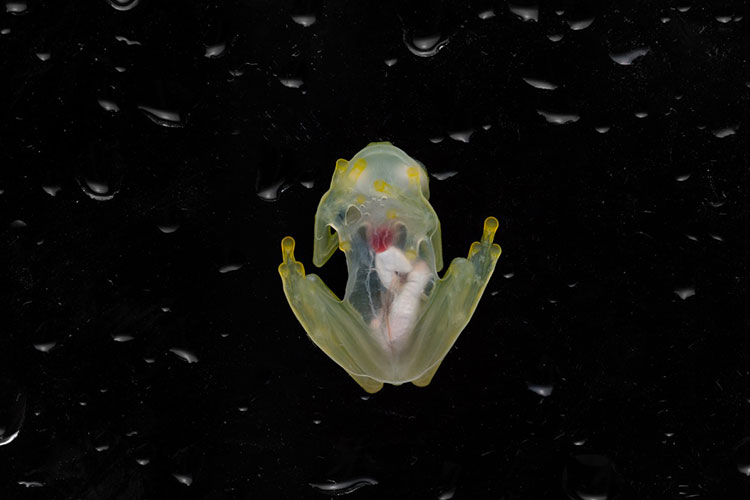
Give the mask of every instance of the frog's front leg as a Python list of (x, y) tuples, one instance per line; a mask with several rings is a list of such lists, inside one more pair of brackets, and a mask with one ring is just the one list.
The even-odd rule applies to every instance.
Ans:
[(467, 258), (455, 258), (443, 278), (438, 281), (428, 300), (424, 314), (415, 327), (415, 341), (412, 345), (412, 355), (421, 358), (417, 364), (429, 367), (412, 382), (418, 386), (425, 386), (429, 384), (440, 364), (471, 317), (493, 272), (501, 251), (500, 245), (493, 243), (494, 235), (498, 227), (498, 220), (492, 216), (485, 219), (482, 239), (472, 244)]
[(294, 258), (295, 240), (287, 235), (281, 242), (283, 262), (278, 269), (282, 279), (285, 294), (293, 311), (313, 342), (333, 360), (351, 375), (358, 384), (371, 393), (376, 392), (382, 388), (383, 383), (369, 375), (376, 375), (389, 365), (383, 358), (381, 349), (374, 341), (367, 325), (349, 303), (340, 301), (316, 274), (305, 275), (304, 266)]

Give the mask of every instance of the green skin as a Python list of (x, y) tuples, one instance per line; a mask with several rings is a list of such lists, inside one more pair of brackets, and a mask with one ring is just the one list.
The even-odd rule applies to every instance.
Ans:
[(411, 382), (418, 386), (428, 385), (442, 361), (470, 319), (493, 272), (502, 249), (492, 241), (499, 222), (493, 217), (486, 218), (481, 240), (472, 244), (467, 258), (455, 258), (442, 278), (436, 274), (443, 267), (439, 219), (429, 203), (428, 177), (422, 165), (389, 143), (371, 143), (349, 161), (339, 160), (329, 189), (322, 198), (315, 217), (314, 264), (321, 267), (338, 248), (345, 252), (349, 274), (344, 299), (340, 301), (316, 274), (306, 275), (302, 264), (294, 259), (294, 239), (288, 236), (281, 240), (283, 263), (279, 267), (285, 294), (293, 311), (313, 342), (369, 393), (378, 392), (385, 382), (396, 385)]

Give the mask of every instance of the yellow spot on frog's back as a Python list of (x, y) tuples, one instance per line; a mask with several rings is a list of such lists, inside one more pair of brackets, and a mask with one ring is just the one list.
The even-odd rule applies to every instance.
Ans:
[(367, 163), (365, 159), (361, 158), (355, 161), (349, 174), (349, 178), (354, 181), (356, 181), (364, 170), (367, 168)]
[(360, 194), (356, 198), (356, 203), (360, 205), (362, 205), (364, 204), (366, 200), (365, 196), (364, 196)]
[(417, 257), (416, 252), (412, 249), (408, 249), (404, 254), (408, 260), (413, 262), (416, 258)]
[(373, 186), (376, 191), (381, 193), (385, 192), (388, 186), (388, 184), (382, 179), (378, 179), (374, 181)]
[(397, 213), (396, 210), (392, 209), (388, 209), (386, 213), (386, 217), (389, 219), (394, 219), (397, 217)]
[(346, 252), (350, 250), (351, 248), (351, 243), (347, 241), (343, 241), (339, 243), (339, 248), (342, 252)]
[(341, 172), (345, 171), (348, 166), (348, 161), (344, 159), (338, 159), (336, 162), (335, 168), (337, 172)]
[(409, 182), (409, 184), (414, 185), (418, 185), (420, 181), (420, 168), (416, 166), (411, 166), (407, 168), (406, 172)]

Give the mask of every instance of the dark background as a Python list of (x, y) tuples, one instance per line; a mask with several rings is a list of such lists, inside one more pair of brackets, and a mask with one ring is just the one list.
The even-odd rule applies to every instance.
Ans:
[[(86, 1), (27, 0), (7, 3), (0, 17), (0, 191), (2, 276), (0, 338), (0, 497), (14, 499), (147, 499), (354, 498), (580, 499), (750, 498), (750, 372), (747, 239), (749, 184), (750, 14), (743, 2), (542, 2), (535, 21), (524, 22), (516, 3), (488, 2)], [(489, 214), (497, 216), (503, 255), (473, 318), (428, 388), (388, 386), (370, 397), (309, 341), (287, 305), (277, 271), (282, 236), (297, 238), (297, 256), (311, 273), (313, 215), (339, 157), (348, 158), (374, 140), (390, 140), (439, 176), (431, 180), (432, 202), (442, 222), (445, 260), (465, 255)], [(339, 252), (318, 274), (340, 295), (346, 280), (345, 261)], [(541, 112), (568, 115), (570, 124), (550, 123)], [(555, 90), (535, 89), (524, 77), (551, 82)], [(647, 52), (629, 64), (624, 53)]]

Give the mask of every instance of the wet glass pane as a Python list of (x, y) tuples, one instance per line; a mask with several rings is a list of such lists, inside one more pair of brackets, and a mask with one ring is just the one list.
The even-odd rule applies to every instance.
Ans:
[[(750, 11), (746, 2), (444, 1), (297, 1), (13, 0), (0, 4), (0, 262), (0, 497), (11, 499), (80, 499), (419, 498), (576, 499), (747, 498), (750, 491), (750, 317), (749, 204)], [(487, 216), (496, 216), (502, 253), (475, 310), (447, 299), (431, 330), (437, 338), (450, 321), (468, 322), (426, 387), (388, 384), (372, 395), (313, 343), (287, 303), (279, 274), (282, 237), (295, 237), (295, 258), (342, 299), (347, 291), (347, 261), (336, 233), (315, 250), (315, 214), (340, 159), (348, 160), (370, 143), (389, 141), (423, 166), (440, 232), (426, 232), (409, 255), (413, 223), (390, 232), (358, 231), (362, 261), (377, 268), (377, 248), (397, 248), (407, 258), (425, 262), (420, 301), (436, 294), (453, 258), (466, 258)], [(340, 214), (347, 224), (362, 224), (371, 215), (356, 202)], [(305, 302), (316, 324), (340, 324), (327, 311)], [(381, 308), (360, 316), (365, 336), (385, 314)], [(383, 267), (361, 283), (376, 288), (385, 281)], [(312, 259), (327, 250), (335, 252), (319, 270)], [(428, 339), (408, 355), (428, 356)], [(373, 301), (362, 287), (357, 300)]]

